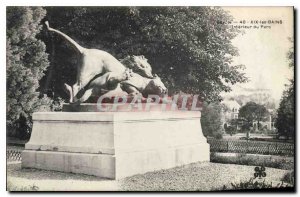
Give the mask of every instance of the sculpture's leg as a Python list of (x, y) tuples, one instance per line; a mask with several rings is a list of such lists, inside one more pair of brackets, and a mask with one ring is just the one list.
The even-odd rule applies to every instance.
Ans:
[(104, 92), (102, 89), (101, 93), (98, 94), (101, 95), (102, 98), (110, 98), (118, 96), (120, 97), (129, 95), (121, 89), (119, 83), (116, 88), (113, 90), (111, 90)]
[(68, 85), (65, 83), (64, 85), (64, 89), (67, 93), (69, 96), (69, 102), (72, 103), (73, 101), (73, 96), (74, 98), (72, 87)]
[(127, 85), (128, 84), (122, 86), (122, 90), (126, 92), (130, 95), (132, 96), (141, 94), (139, 90), (133, 86)]
[(108, 72), (101, 76), (96, 78), (89, 82), (87, 86), (90, 88), (102, 88), (110, 90), (114, 90), (121, 81), (127, 80), (129, 76), (128, 71), (126, 72)]
[(76, 97), (81, 88), (80, 89), (80, 85), (76, 83), (76, 85), (75, 83), (72, 87), (73, 93), (73, 97)]
[[(126, 71), (124, 72), (108, 72), (103, 75), (102, 75), (91, 80), (85, 87), (81, 88), (80, 85), (76, 84), (73, 87), (74, 100), (78, 103), (79, 102), (83, 102), (87, 100), (91, 95), (92, 94), (92, 90), (96, 91), (102, 89), (115, 90), (120, 82), (126, 80), (130, 77), (132, 72), (130, 69), (126, 69)], [(90, 91), (90, 92), (87, 91), (91, 90)]]
[(75, 103), (73, 104), (79, 104), (84, 102), (91, 96), (93, 92), (93, 88), (89, 88), (91, 89), (87, 89), (81, 97), (79, 98), (74, 97), (74, 99)]
[[(86, 84), (86, 86), (82, 87), (81, 84), (74, 84), (73, 87), (74, 101), (78, 103), (86, 101), (88, 98), (89, 97), (91, 96), (92, 92), (91, 90), (96, 90), (100, 89), (105, 86), (107, 82), (107, 78), (109, 74), (110, 73), (107, 73), (99, 77), (93, 79)], [(90, 92), (87, 92), (88, 91)]]

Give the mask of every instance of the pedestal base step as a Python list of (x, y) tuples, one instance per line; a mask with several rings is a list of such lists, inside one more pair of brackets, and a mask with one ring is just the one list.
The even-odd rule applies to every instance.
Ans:
[(142, 151), (122, 153), (114, 155), (104, 154), (73, 153), (67, 152), (42, 151), (30, 150), (24, 150), (22, 154), (22, 167), (29, 168), (34, 168), (48, 170), (52, 170), (64, 172), (79, 173), (114, 179), (118, 179), (137, 174), (145, 173), (151, 171), (165, 169), (201, 161), (209, 161), (209, 146), (206, 144), (196, 144), (194, 145), (190, 145), (173, 148), (157, 150)]

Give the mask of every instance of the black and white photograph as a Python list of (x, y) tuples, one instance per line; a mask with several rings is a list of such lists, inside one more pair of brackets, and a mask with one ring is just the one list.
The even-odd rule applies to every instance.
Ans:
[(94, 191), (117, 192), (290, 192), (296, 192), (296, 179), (295, 66), (295, 8), (290, 6), (105, 6), (97, 6), (6, 6), (6, 137), (6, 173), (6, 192), (41, 192)]

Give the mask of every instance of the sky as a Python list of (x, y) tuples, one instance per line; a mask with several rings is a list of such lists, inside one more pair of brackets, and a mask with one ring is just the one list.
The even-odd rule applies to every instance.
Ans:
[[(271, 28), (261, 28), (259, 23), (259, 29), (244, 29), (244, 35), (238, 35), (231, 43), (238, 48), (240, 56), (234, 58), (234, 64), (244, 64), (246, 67), (245, 74), (251, 81), (245, 84), (241, 84), (242, 87), (249, 88), (267, 88), (271, 90), (274, 99), (279, 100), (285, 87), (284, 85), (288, 83), (288, 79), (293, 77), (293, 70), (289, 68), (286, 56), (287, 53), (292, 44), (288, 39), (288, 37), (293, 37), (293, 7), (224, 7), (224, 9), (230, 13), (235, 19), (235, 21), (245, 20), (247, 26), (251, 25), (251, 20), (265, 21), (272, 20), (281, 20), (283, 24), (264, 24), (267, 26), (271, 26)], [(234, 85), (232, 94), (236, 94), (239, 88)]]

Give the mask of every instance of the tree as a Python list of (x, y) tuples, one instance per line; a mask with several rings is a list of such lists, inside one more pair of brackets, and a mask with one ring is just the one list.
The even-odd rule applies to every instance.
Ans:
[(239, 119), (231, 119), (229, 123), (230, 123), (230, 125), (228, 129), (227, 128), (227, 132), (231, 135), (237, 133), (238, 131), (239, 126), (241, 126), (241, 120)]
[(7, 134), (18, 137), (25, 138), (29, 136), (31, 125), (31, 114), (35, 111), (48, 110), (51, 103), (50, 99), (46, 97), (41, 97), (37, 90), (39, 87), (39, 81), (43, 76), (45, 71), (49, 64), (45, 50), (45, 44), (36, 38), (41, 28), (39, 24), (42, 19), (47, 13), (44, 9), (37, 7), (7, 7), (6, 57), (6, 68), (7, 92), (6, 90), (7, 110), (6, 120), (7, 126)]
[[(294, 109), (295, 105), (294, 97), (295, 99), (294, 88), (294, 78), (292, 78), (289, 85), (287, 85), (286, 89), (283, 93), (277, 112), (277, 118), (275, 122), (275, 126), (278, 130), (278, 131), (281, 135), (293, 137), (295, 133), (295, 113), (294, 115), (295, 107)], [(287, 57), (288, 63), (290, 68), (294, 68), (294, 47), (292, 46), (289, 51), (288, 50)], [(289, 40), (293, 43), (292, 39)]]
[[(95, 48), (107, 51), (119, 59), (129, 55), (145, 55), (149, 60), (154, 72), (158, 74), (166, 85), (170, 93), (177, 93), (181, 90), (191, 94), (199, 94), (208, 101), (213, 101), (221, 99), (219, 95), (221, 91), (230, 91), (230, 84), (247, 81), (241, 70), (245, 67), (241, 65), (232, 65), (232, 58), (238, 55), (237, 49), (231, 44), (231, 40), (241, 32), (219, 21), (232, 21), (233, 19), (229, 14), (220, 8), (206, 7), (86, 7), (47, 7), (47, 18), (51, 26), (64, 32), (86, 48)], [(74, 83), (76, 76), (75, 64), (79, 62), (74, 51), (63, 42), (60, 38), (45, 31), (42, 38), (46, 42), (51, 64), (43, 81), (43, 92), (54, 92), (56, 96), (67, 97), (63, 91), (63, 83)]]
[(277, 111), (278, 116), (275, 122), (275, 126), (278, 130), (278, 133), (285, 136), (290, 136), (290, 137), (294, 136), (295, 127), (294, 112), (295, 108), (294, 107), (294, 88), (291, 84), (285, 92), (284, 90), (282, 98), (280, 102), (279, 107)]
[(258, 131), (260, 128), (260, 121), (262, 121), (268, 114), (268, 112), (266, 108), (262, 105), (257, 104), (254, 102), (248, 102), (248, 103), (240, 108), (239, 113), (239, 117), (244, 119), (245, 120), (247, 125), (252, 125), (253, 121), (257, 121), (258, 123)]
[(203, 133), (206, 136), (213, 136), (213, 137), (217, 136), (221, 133), (222, 127), (222, 116), (221, 112), (222, 108), (220, 104), (218, 103), (213, 103), (207, 104), (209, 103), (205, 102), (204, 101), (203, 106), (201, 118), (201, 122)]

